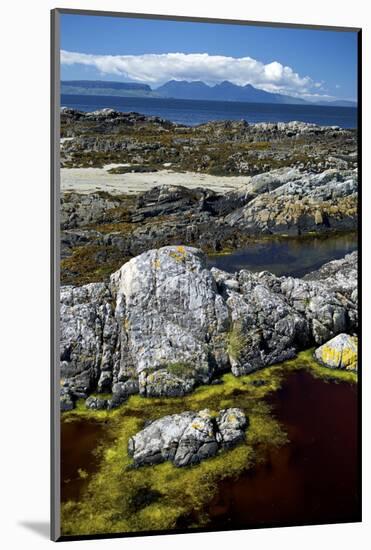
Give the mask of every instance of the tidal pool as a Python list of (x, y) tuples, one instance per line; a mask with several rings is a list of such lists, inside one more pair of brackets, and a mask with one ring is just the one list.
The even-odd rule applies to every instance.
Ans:
[[(113, 413), (102, 413), (96, 418), (83, 410), (72, 413), (62, 423), (62, 500), (68, 506), (64, 510), (65, 534), (73, 534), (171, 529), (185, 531), (199, 528), (215, 530), (222, 529), (353, 521), (360, 520), (360, 503), (358, 491), (357, 418), (357, 379), (348, 373), (327, 373), (338, 378), (328, 380), (323, 367), (314, 366), (310, 350), (301, 354), (298, 359), (239, 379), (227, 374), (222, 385), (199, 388), (195, 393), (182, 398), (150, 400), (135, 396)], [(226, 406), (239, 406), (245, 409), (251, 422), (247, 433), (247, 446), (238, 447), (190, 469), (176, 468), (168, 463), (142, 469), (130, 469), (130, 459), (126, 456), (127, 438), (141, 426), (143, 419), (155, 418), (186, 409), (201, 409), (212, 404), (218, 410), (221, 405), (221, 400), (226, 400)], [(257, 379), (265, 381), (263, 385), (251, 385)], [(349, 382), (343, 381), (340, 375), (349, 375)], [(206, 480), (216, 480), (207, 486)]]
[(210, 521), (208, 525), (210, 529), (241, 528), (319, 523), (348, 522), (360, 521), (360, 496), (358, 492), (357, 399), (357, 385), (344, 382), (327, 382), (302, 370), (289, 373), (281, 388), (267, 399), (273, 406), (273, 413), (288, 434), (289, 443), (270, 451), (266, 460), (235, 478), (224, 480), (219, 484), (218, 492), (212, 501), (208, 510)]
[(87, 481), (88, 475), (93, 473), (97, 470), (99, 463), (98, 451), (99, 445), (105, 431), (105, 422), (85, 419), (82, 421), (69, 421), (61, 423), (61, 500), (64, 502), (71, 500), (77, 501)]
[(327, 262), (332, 260), (341, 258), (345, 255), (357, 249), (358, 238), (356, 233), (347, 233), (321, 237), (279, 238), (252, 241), (248, 246), (228, 254), (218, 255), (209, 255), (207, 259), (208, 268), (215, 267), (228, 272), (234, 272), (244, 268), (256, 272), (267, 270), (278, 276), (288, 276), (301, 277), (310, 272), (317, 269)]

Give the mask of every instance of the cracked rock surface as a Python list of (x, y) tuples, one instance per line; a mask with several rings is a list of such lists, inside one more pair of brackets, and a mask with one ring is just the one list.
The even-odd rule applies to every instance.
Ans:
[[(244, 270), (231, 274), (214, 268), (207, 270), (204, 254), (195, 248), (179, 246), (168, 246), (145, 252), (126, 263), (112, 275), (109, 283), (93, 283), (79, 287), (67, 286), (61, 288), (60, 356), (62, 409), (69, 410), (78, 398), (85, 398), (95, 393), (109, 393), (113, 396), (105, 402), (107, 407), (117, 406), (130, 395), (138, 393), (144, 396), (180, 396), (192, 391), (198, 384), (207, 384), (223, 372), (229, 371), (238, 376), (293, 357), (299, 351), (314, 345), (319, 346), (341, 333), (354, 334), (357, 329), (357, 252), (328, 263), (304, 278), (278, 277), (266, 271), (257, 273)], [(92, 407), (103, 406), (90, 401)]]
[(230, 408), (220, 411), (216, 417), (212, 416), (208, 408), (199, 412), (187, 411), (180, 414), (169, 415), (152, 422), (134, 436), (129, 439), (128, 446), (129, 455), (133, 457), (134, 465), (138, 467), (148, 464), (156, 464), (167, 460), (171, 461), (178, 467), (196, 464), (203, 460), (213, 456), (221, 449), (231, 448), (245, 439), (245, 430), (247, 426), (247, 418), (240, 408)]

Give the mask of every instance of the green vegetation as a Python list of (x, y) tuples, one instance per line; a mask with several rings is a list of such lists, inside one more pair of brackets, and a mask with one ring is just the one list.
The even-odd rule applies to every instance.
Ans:
[[(192, 513), (195, 525), (203, 525), (207, 520), (205, 506), (217, 489), (217, 483), (223, 478), (236, 475), (243, 470), (252, 466), (256, 460), (263, 460), (267, 447), (283, 445), (287, 438), (278, 423), (271, 415), (270, 406), (260, 399), (279, 387), (280, 373), (268, 370), (247, 377), (236, 378), (231, 374), (224, 375), (222, 385), (200, 387), (194, 393), (182, 398), (145, 398), (137, 395), (132, 397), (118, 409), (111, 411), (93, 411), (86, 409), (83, 403), (79, 402), (76, 409), (63, 415), (63, 421), (71, 422), (90, 418), (105, 422), (105, 436), (99, 451), (101, 462), (99, 471), (91, 476), (79, 502), (67, 502), (62, 508), (62, 530), (65, 535), (79, 534), (168, 529), (176, 527), (178, 521)], [(246, 443), (190, 468), (177, 468), (169, 462), (133, 470), (127, 452), (128, 438), (142, 428), (145, 420), (158, 418), (164, 415), (189, 410), (200, 410), (207, 407), (214, 411), (231, 406), (240, 406), (245, 410), (249, 418)], [(151, 496), (138, 507), (138, 496), (144, 492)], [(254, 380), (265, 380), (265, 385), (256, 386), (252, 384)]]
[(178, 362), (176, 363), (169, 364), (166, 366), (166, 370), (171, 374), (177, 377), (185, 379), (194, 376), (194, 368), (190, 365), (186, 363)]
[(71, 255), (61, 260), (61, 284), (66, 284), (81, 285), (93, 282), (101, 282), (109, 279), (109, 276), (123, 265), (123, 264), (131, 258), (125, 258), (119, 250), (112, 246), (90, 244), (83, 246), (75, 247)]
[(235, 323), (232, 329), (229, 333), (228, 338), (228, 343), (227, 350), (230, 357), (235, 360), (238, 361), (243, 350), (246, 346), (246, 337), (244, 333), (240, 324)]
[[(223, 478), (236, 476), (260, 461), (264, 461), (268, 450), (286, 443), (287, 437), (264, 398), (279, 389), (287, 373), (304, 368), (317, 377), (354, 383), (358, 379), (354, 373), (346, 371), (334, 371), (318, 365), (313, 358), (312, 350), (307, 350), (294, 359), (239, 378), (234, 377), (231, 373), (225, 374), (220, 385), (202, 386), (191, 394), (180, 398), (146, 398), (138, 395), (132, 396), (120, 408), (110, 411), (94, 411), (86, 408), (83, 401), (78, 401), (76, 409), (63, 414), (63, 422), (73, 422), (88, 419), (104, 422), (104, 437), (99, 448), (95, 451), (100, 458), (100, 469), (88, 478), (79, 502), (69, 501), (62, 506), (62, 534), (67, 535), (174, 529), (180, 521), (188, 521), (189, 527), (199, 527), (207, 523), (207, 504), (216, 492), (218, 484)], [(210, 409), (215, 412), (233, 406), (242, 407), (249, 419), (246, 442), (192, 467), (177, 468), (170, 462), (134, 469), (127, 451), (128, 439), (143, 427), (146, 420), (154, 420), (165, 415), (190, 410)], [(172, 366), (175, 370), (187, 368), (180, 363)], [(81, 467), (79, 477), (86, 478), (86, 473)]]
[(331, 369), (320, 364), (313, 357), (314, 348), (298, 353), (298, 358), (288, 361), (285, 365), (287, 368), (292, 369), (304, 368), (316, 378), (320, 378), (326, 381), (336, 381), (340, 382), (357, 383), (357, 372), (343, 369)]
[[(123, 124), (114, 130), (108, 125), (103, 125), (98, 135), (98, 145), (101, 150), (92, 150), (81, 143), (67, 145), (68, 154), (63, 162), (65, 167), (101, 167), (111, 163), (123, 165), (108, 170), (112, 174), (122, 174), (134, 171), (154, 171), (164, 169), (164, 163), (171, 163), (171, 169), (178, 171), (194, 171), (196, 167), (198, 171), (212, 175), (229, 176), (244, 174), (253, 175), (263, 170), (310, 163), (313, 159), (313, 154), (307, 147), (307, 140), (297, 139), (294, 144), (290, 136), (284, 139), (267, 141), (256, 136), (254, 140), (242, 134), (237, 139), (234, 129), (223, 128), (223, 140), (221, 141), (217, 130), (207, 127), (191, 128), (187, 127), (174, 129), (170, 123), (164, 126), (155, 123), (141, 122), (137, 121), (135, 125)], [(74, 122), (74, 135), (79, 139), (97, 138), (97, 127), (95, 121)], [(61, 137), (70, 136), (71, 126), (65, 126), (62, 119)], [(129, 150), (121, 146), (123, 142), (132, 144), (133, 148)], [(108, 140), (110, 144), (110, 149), (105, 145)], [(139, 154), (141, 161), (137, 161)]]

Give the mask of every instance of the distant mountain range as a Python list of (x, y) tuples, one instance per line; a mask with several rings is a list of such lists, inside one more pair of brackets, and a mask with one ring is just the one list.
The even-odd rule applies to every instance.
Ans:
[[(239, 86), (228, 81), (224, 81), (213, 86), (208, 85), (201, 81), (180, 81), (172, 80), (153, 90), (148, 84), (120, 82), (80, 80), (61, 81), (61, 93), (68, 95), (92, 95), (126, 97), (138, 97), (167, 98), (197, 100), (204, 100), (283, 104), (304, 104), (309, 105), (314, 103), (292, 96), (268, 92), (255, 88), (251, 85)], [(356, 107), (356, 103), (352, 101), (338, 100), (316, 102), (315, 105), (339, 106)]]

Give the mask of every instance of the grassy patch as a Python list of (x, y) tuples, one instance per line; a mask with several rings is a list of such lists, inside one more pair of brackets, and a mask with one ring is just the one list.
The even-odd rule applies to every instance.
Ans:
[[(66, 535), (167, 529), (175, 528), (179, 519), (192, 512), (196, 525), (203, 525), (207, 520), (204, 507), (216, 491), (218, 481), (228, 476), (233, 476), (252, 466), (255, 461), (263, 458), (267, 446), (281, 445), (287, 439), (279, 424), (271, 415), (270, 407), (260, 399), (279, 386), (280, 373), (268, 370), (246, 377), (236, 378), (230, 373), (223, 376), (223, 384), (215, 386), (202, 386), (189, 396), (178, 398), (145, 398), (138, 395), (133, 396), (118, 409), (111, 411), (90, 411), (80, 402), (75, 410), (63, 415), (63, 421), (75, 421), (95, 418), (99, 421), (105, 421), (106, 435), (102, 442), (101, 463), (99, 471), (92, 476), (79, 502), (67, 502), (62, 507), (62, 531)], [(133, 470), (127, 451), (127, 439), (143, 427), (145, 420), (158, 418), (165, 415), (188, 410), (200, 410), (207, 407), (215, 411), (231, 406), (239, 406), (245, 410), (250, 422), (246, 442), (229, 451), (222, 452), (215, 457), (189, 468), (177, 468), (169, 462)], [(158, 496), (142, 505), (138, 511), (137, 501), (143, 491)], [(255, 386), (250, 382), (263, 379), (266, 383), (262, 386)]]
[(235, 360), (238, 361), (241, 354), (246, 345), (246, 337), (243, 332), (241, 325), (237, 323), (235, 323), (228, 335), (228, 343), (227, 350), (230, 357)]

